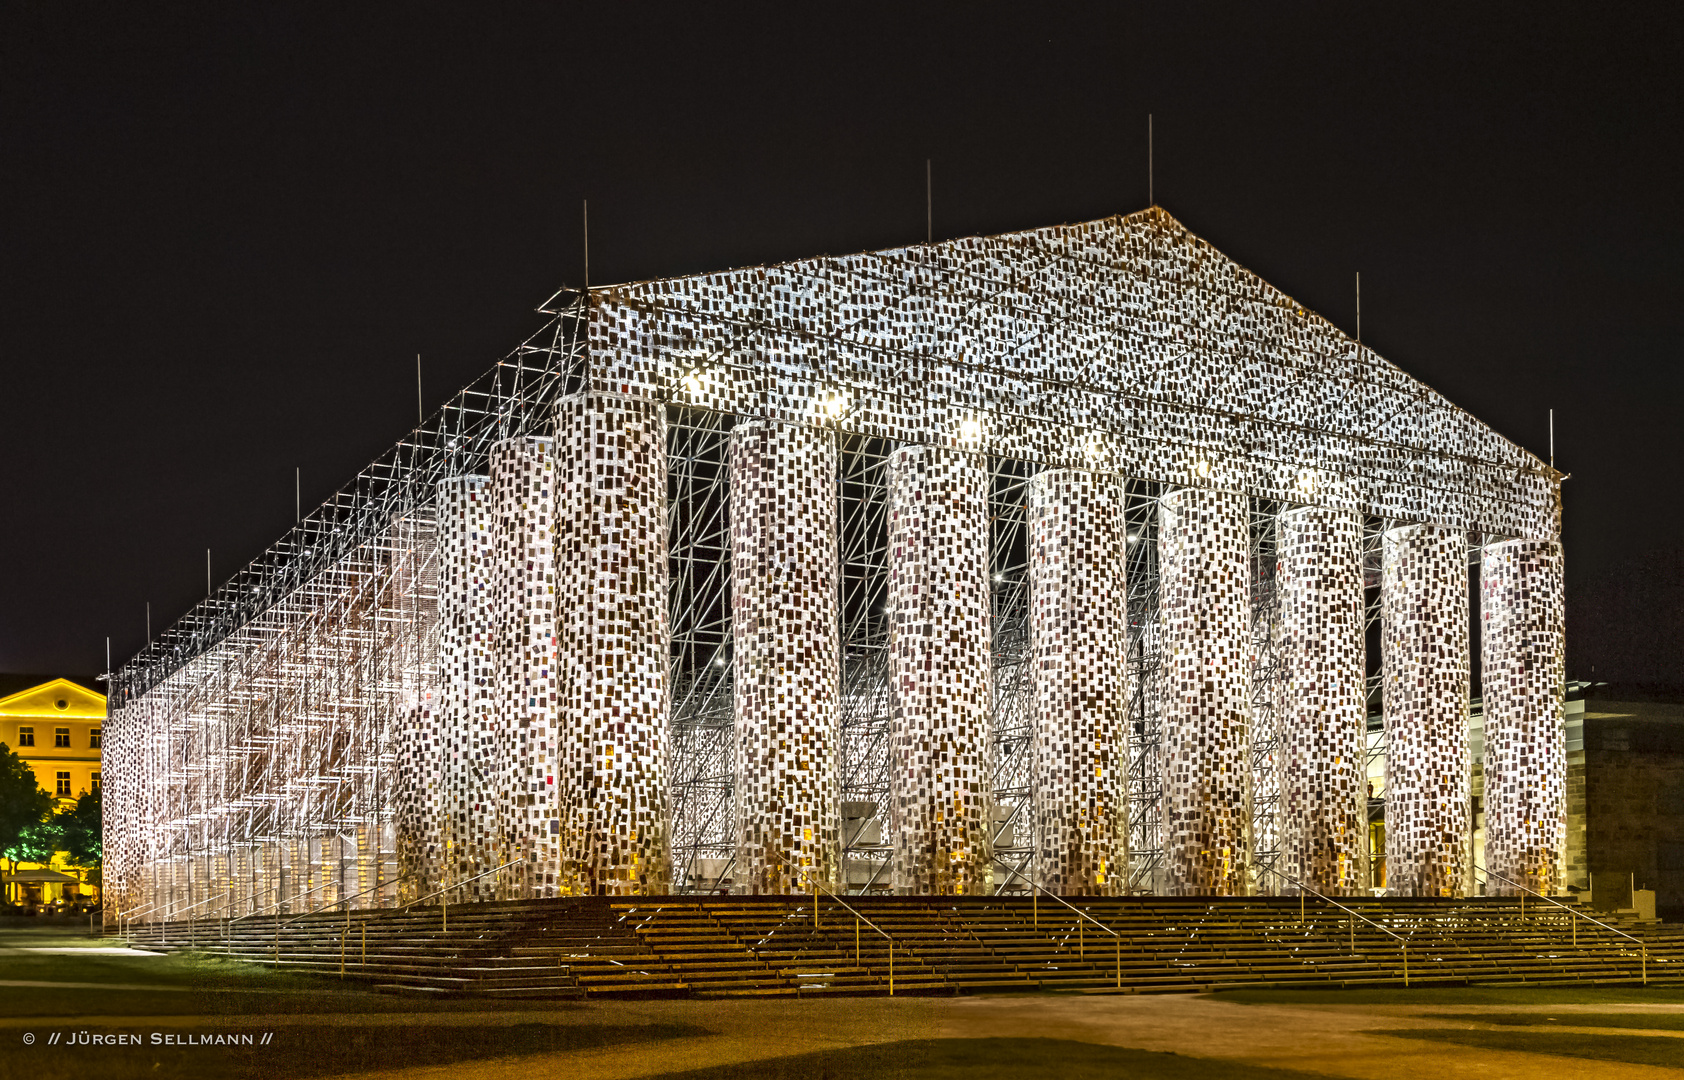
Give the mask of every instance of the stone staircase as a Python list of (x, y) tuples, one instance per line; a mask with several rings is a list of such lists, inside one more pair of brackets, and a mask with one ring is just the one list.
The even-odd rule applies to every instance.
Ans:
[[(1348, 900), (1360, 919), (1312, 898), (1301, 907), (1297, 898), (1073, 898), (1087, 920), (1051, 898), (828, 896), (814, 897), (669, 896), (632, 899), (580, 898), (319, 914), (131, 926), (128, 937), (137, 948), (188, 949), (405, 992), (503, 997), (652, 996), (784, 996), (886, 994), (935, 994), (1011, 991), (1131, 993), (1290, 985), (1356, 986), (1638, 984), (1644, 966), (1637, 943), (1545, 904), (1508, 898)], [(1684, 929), (1620, 914), (1596, 917), (1645, 942), (1650, 985), (1684, 985)]]

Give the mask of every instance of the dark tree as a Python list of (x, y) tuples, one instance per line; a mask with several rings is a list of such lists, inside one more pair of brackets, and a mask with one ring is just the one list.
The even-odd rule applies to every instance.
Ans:
[(102, 810), (100, 793), (96, 791), (82, 794), (73, 806), (58, 811), (54, 816), (58, 845), (58, 849), (67, 853), (69, 864), (84, 868), (96, 868), (102, 863)]
[(51, 818), (54, 799), (37, 782), (34, 771), (6, 744), (0, 742), (0, 855), (11, 861), (10, 871), (15, 874), (19, 860), (40, 861), (39, 850), (43, 843), (47, 844), (45, 858), (50, 858), (55, 847), (50, 842), (52, 833)]

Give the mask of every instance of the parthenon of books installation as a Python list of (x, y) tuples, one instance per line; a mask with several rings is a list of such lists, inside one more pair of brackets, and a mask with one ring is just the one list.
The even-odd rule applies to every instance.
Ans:
[[(1353, 892), (1374, 886), (1368, 823), (1383, 794), (1388, 887), (1403, 894), (1452, 895), (1469, 887), (1469, 559), (1480, 560), (1490, 880), (1555, 885), (1564, 829), (1559, 474), (1152, 209), (1089, 223), (558, 294), (544, 326), (114, 676), (107, 746), (108, 889), (132, 917), (301, 911), (328, 905), (710, 890), (989, 893), (1041, 885), (1064, 894)], [(1367, 717), (1378, 703), (1388, 750), (1384, 790), (1366, 790)], [(1364, 644), (1378, 618), (1381, 656)]]

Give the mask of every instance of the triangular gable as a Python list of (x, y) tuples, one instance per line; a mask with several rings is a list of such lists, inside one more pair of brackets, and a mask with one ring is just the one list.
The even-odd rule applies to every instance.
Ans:
[(599, 390), (650, 396), (741, 415), (829, 425), (898, 442), (952, 444), (1053, 466), (1104, 468), (1163, 483), (1223, 487), (1285, 502), (1344, 506), (1398, 521), (1432, 521), (1507, 535), (1555, 536), (1557, 476), (1543, 463), (1198, 238), (1160, 208), (1127, 217), (593, 290), (590, 326), (591, 379)]
[(84, 719), (105, 717), (107, 713), (107, 697), (67, 679), (57, 678), (0, 699), (0, 716), (60, 717)]

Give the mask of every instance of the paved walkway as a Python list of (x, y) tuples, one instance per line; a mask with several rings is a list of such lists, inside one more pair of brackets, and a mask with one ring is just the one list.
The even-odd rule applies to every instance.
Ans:
[[(821, 1001), (643, 1002), (595, 1005), (567, 1015), (576, 1022), (692, 1023), (717, 1031), (716, 1035), (651, 1044), (365, 1073), (358, 1080), (524, 1080), (536, 1070), (603, 1080), (628, 1080), (675, 1071), (902, 1039), (1006, 1036), (1055, 1038), (1229, 1060), (1369, 1080), (1416, 1076), (1428, 1080), (1537, 1080), (1538, 1076), (1571, 1075), (1577, 1080), (1679, 1079), (1678, 1070), (1519, 1052), (1493, 1051), (1361, 1033), (1372, 1028), (1445, 1028), (1455, 1023), (1419, 1013), (1468, 1013), (1471, 1027), (1479, 1012), (1531, 1011), (1514, 1007), (1324, 1006), (1243, 1005), (1194, 996), (1082, 997), (890, 999), (877, 998)], [(1556, 1005), (1538, 1009), (1542, 1015), (1561, 1016), (1563, 1011), (1611, 1011), (1608, 1005), (1569, 1007)]]
[[(1004, 1036), (1057, 1038), (1244, 1062), (1366, 1080), (1439, 1080), (1536, 1080), (1538, 1076), (1569, 1075), (1578, 1080), (1679, 1079), (1680, 1070), (1511, 1051), (1496, 1051), (1367, 1034), (1370, 1029), (1455, 1028), (1454, 1014), (1474, 1028), (1481, 1013), (1533, 1012), (1559, 1018), (1577, 1012), (1653, 1011), (1684, 1012), (1684, 1006), (1607, 1004), (1526, 1006), (1238, 1004), (1210, 997), (1148, 995), (789, 1000), (588, 1002), (549, 1009), (483, 1012), (326, 1013), (202, 1018), (205, 1026), (273, 1029), (281, 1039), (292, 1025), (326, 1025), (368, 1028), (426, 1025), (487, 1027), (538, 1022), (561, 1024), (690, 1024), (715, 1032), (705, 1036), (578, 1051), (458, 1062), (360, 1074), (358, 1080), (526, 1080), (535, 1075), (566, 1075), (595, 1080), (629, 1080), (668, 1072), (907, 1039)], [(100, 1017), (101, 1026), (191, 1028), (196, 1017)], [(0, 1027), (46, 1029), (57, 1021), (36, 1017), (23, 1021), (0, 1017)], [(1678, 1037), (1684, 1065), (1684, 1031), (1623, 1029), (1621, 1034)], [(1555, 1023), (1550, 1032), (1589, 1030)]]

